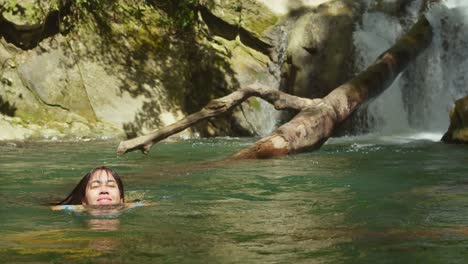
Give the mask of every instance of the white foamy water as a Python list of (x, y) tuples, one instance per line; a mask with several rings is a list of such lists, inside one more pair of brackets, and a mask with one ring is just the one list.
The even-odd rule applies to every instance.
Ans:
[[(401, 74), (389, 88), (365, 108), (360, 110), (360, 115), (367, 115), (368, 124), (374, 132), (386, 135), (419, 132), (423, 135), (439, 135), (446, 130), (449, 124), (449, 112), (455, 100), (468, 94), (468, 80), (465, 76), (468, 71), (468, 1), (458, 1), (452, 0), (433, 5), (426, 14), (434, 30), (434, 36), (431, 46)], [(358, 61), (358, 71), (364, 69), (377, 58), (380, 54), (393, 45), (398, 38), (416, 21), (418, 11), (421, 7), (421, 1), (415, 1), (409, 8), (407, 17), (403, 20), (394, 18), (379, 12), (368, 12), (364, 14), (362, 25), (358, 27), (354, 35), (354, 42), (356, 49)]]
[(306, 7), (317, 6), (324, 3), (331, 1), (332, 0), (293, 0), (295, 1), (287, 0), (258, 0), (266, 6), (273, 12), (279, 15), (284, 15), (291, 10), (306, 6)]
[(422, 141), (439, 142), (441, 137), (442, 137), (442, 133), (424, 132), (417, 132), (413, 131), (411, 132), (396, 134), (391, 134), (373, 133), (354, 136), (349, 136), (329, 139), (325, 144), (348, 144), (352, 142), (352, 146), (354, 150), (358, 150), (362, 148), (367, 148), (372, 147), (376, 145), (393, 145), (406, 144), (412, 142), (418, 141)]

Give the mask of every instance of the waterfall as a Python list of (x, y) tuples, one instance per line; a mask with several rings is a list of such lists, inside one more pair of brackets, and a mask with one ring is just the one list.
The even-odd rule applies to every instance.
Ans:
[[(434, 37), (431, 46), (422, 53), (394, 82), (388, 89), (377, 98), (360, 109), (357, 114), (366, 121), (370, 131), (380, 134), (395, 134), (419, 132), (427, 132), (441, 134), (449, 127), (449, 112), (455, 100), (468, 94), (468, 76), (464, 77), (468, 71), (468, 3), (464, 1), (448, 0), (431, 6), (426, 15), (434, 30)], [(417, 16), (422, 4), (422, 1), (414, 1), (408, 8), (404, 19), (392, 17), (377, 11), (368, 11), (363, 15), (363, 19), (354, 34), (354, 44), (356, 49), (357, 71), (361, 71), (376, 59), (380, 54), (393, 45), (398, 38), (417, 20)]]
[[(379, 12), (366, 12), (363, 16), (362, 23), (354, 33), (354, 43), (356, 50), (356, 65), (359, 71), (364, 69), (378, 57), (383, 52), (395, 43), (396, 39), (401, 35), (403, 30), (398, 20)], [(401, 92), (400, 88), (404, 81), (402, 78), (398, 77), (391, 87), (390, 87), (376, 99), (367, 106), (366, 109), (360, 111), (359, 115), (367, 115), (368, 125), (372, 128), (387, 132), (397, 132), (393, 130), (402, 130), (408, 126), (408, 122), (405, 116)]]

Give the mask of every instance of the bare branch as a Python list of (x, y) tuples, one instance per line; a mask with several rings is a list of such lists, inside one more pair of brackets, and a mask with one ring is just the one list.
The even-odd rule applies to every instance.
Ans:
[(236, 106), (240, 104), (250, 97), (254, 96), (262, 98), (273, 105), (277, 110), (286, 109), (293, 109), (300, 110), (313, 104), (314, 100), (299, 97), (287, 94), (277, 90), (269, 88), (259, 84), (253, 84), (238, 90), (224, 97), (212, 100), (203, 109), (196, 113), (192, 114), (181, 120), (173, 124), (158, 130), (154, 130), (147, 135), (121, 142), (117, 149), (117, 153), (122, 154), (135, 150), (140, 150), (146, 155), (152, 146), (158, 142), (174, 134), (178, 133), (191, 126), (201, 121), (221, 114), (230, 111)]

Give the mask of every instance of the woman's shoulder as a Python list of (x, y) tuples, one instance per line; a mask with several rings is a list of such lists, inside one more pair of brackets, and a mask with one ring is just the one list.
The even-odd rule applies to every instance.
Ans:
[[(81, 212), (86, 210), (88, 206), (80, 205), (54, 205), (56, 206), (51, 206), (51, 209), (55, 211), (65, 210), (66, 211), (70, 211)], [(126, 203), (122, 204), (117, 206), (117, 207), (121, 207), (123, 209), (145, 206), (157, 205), (159, 203), (155, 202), (137, 201), (138, 202)]]
[(84, 211), (85, 209), (86, 208), (82, 205), (53, 205), (55, 206), (51, 206), (51, 209), (55, 211), (63, 210), (70, 211)]

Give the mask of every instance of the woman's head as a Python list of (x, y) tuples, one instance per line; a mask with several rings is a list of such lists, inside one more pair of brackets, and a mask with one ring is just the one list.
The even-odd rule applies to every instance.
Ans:
[(68, 197), (58, 204), (83, 205), (116, 205), (124, 202), (124, 191), (123, 184), (118, 174), (113, 170), (105, 166), (101, 166), (92, 170), (84, 176)]

